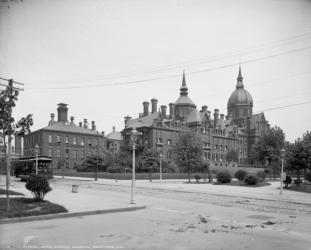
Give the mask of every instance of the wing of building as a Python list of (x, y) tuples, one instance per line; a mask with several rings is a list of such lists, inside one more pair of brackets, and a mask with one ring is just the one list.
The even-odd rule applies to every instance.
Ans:
[(156, 148), (157, 142), (163, 142), (163, 155), (165, 159), (169, 161), (173, 160), (173, 153), (172, 146), (176, 140), (178, 133), (184, 130), (189, 130), (194, 131), (199, 134), (204, 144), (204, 158), (209, 161), (214, 166), (219, 166), (238, 165), (233, 162), (230, 163), (227, 159), (227, 153), (234, 150), (237, 154), (239, 166), (248, 166), (253, 163), (251, 160), (250, 153), (254, 145), (269, 126), (268, 122), (266, 121), (263, 113), (257, 114), (253, 114), (253, 100), (251, 95), (244, 87), (243, 79), (240, 67), (239, 70), (236, 87), (229, 99), (227, 105), (227, 114), (226, 116), (217, 109), (210, 111), (206, 105), (199, 110), (188, 95), (188, 88), (186, 82), (185, 73), (183, 73), (181, 86), (179, 96), (175, 102), (169, 103), (169, 112), (167, 112), (167, 106), (163, 105), (158, 109), (158, 99), (151, 99), (151, 111), (149, 111), (149, 101), (143, 101), (143, 112), (139, 114), (137, 118), (125, 117), (125, 127), (122, 133), (125, 146), (129, 145), (130, 142), (129, 133), (134, 127), (142, 133), (137, 145), (138, 149), (146, 147), (152, 148)]
[(39, 155), (52, 157), (52, 164), (53, 168), (60, 168), (64, 166), (66, 168), (74, 168), (81, 164), (85, 160), (86, 156), (94, 154), (101, 154), (106, 148), (106, 139), (103, 132), (96, 131), (96, 126), (94, 121), (91, 122), (91, 126), (89, 126), (87, 119), (85, 119), (77, 125), (74, 121), (74, 117), (70, 116), (70, 121), (68, 121), (68, 105), (60, 102), (57, 109), (58, 113), (58, 118), (56, 122), (53, 112), (47, 126), (31, 133), (25, 136), (24, 145), (24, 152), (25, 156), (33, 156), (35, 146), (39, 145)]

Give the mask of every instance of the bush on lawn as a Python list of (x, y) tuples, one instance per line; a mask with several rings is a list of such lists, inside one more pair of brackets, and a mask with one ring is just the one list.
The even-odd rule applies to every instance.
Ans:
[(110, 165), (109, 168), (108, 166), (106, 171), (110, 173), (124, 173), (126, 170), (124, 166), (118, 165)]
[(237, 170), (234, 175), (234, 177), (240, 181), (243, 181), (247, 175), (247, 172), (244, 170)]
[(292, 183), (292, 178), (291, 177), (287, 175), (284, 181), (283, 181), (285, 185), (285, 188), (288, 188), (288, 185)]
[(264, 181), (266, 177), (266, 173), (263, 171), (258, 171), (256, 175), (257, 177), (259, 182), (263, 182)]
[(311, 182), (311, 172), (307, 172), (309, 173), (306, 173), (304, 177), (305, 179), (306, 180), (310, 182)]
[(52, 190), (50, 186), (47, 178), (43, 176), (37, 175), (33, 174), (35, 175), (31, 175), (27, 181), (25, 187), (33, 193), (36, 201), (43, 201), (45, 194)]
[(197, 175), (195, 175), (196, 182), (198, 183), (200, 181), (201, 177), (198, 173)]
[(217, 182), (222, 183), (230, 183), (232, 178), (229, 172), (225, 171), (222, 171), (218, 173), (217, 174), (216, 176)]
[(259, 181), (257, 176), (252, 175), (248, 175), (244, 180), (245, 184), (250, 185), (256, 185), (258, 182)]

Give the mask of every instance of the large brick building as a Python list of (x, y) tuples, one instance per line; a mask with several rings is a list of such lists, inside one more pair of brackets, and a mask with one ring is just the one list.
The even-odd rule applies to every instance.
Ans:
[(57, 108), (58, 114), (58, 118), (55, 122), (55, 116), (52, 112), (51, 119), (47, 126), (31, 133), (25, 136), (24, 145), (24, 156), (35, 156), (34, 149), (37, 143), (40, 151), (38, 155), (52, 157), (52, 167), (57, 168), (63, 165), (67, 168), (74, 168), (82, 163), (88, 155), (102, 154), (106, 147), (106, 140), (103, 132), (101, 133), (96, 130), (95, 122), (92, 120), (90, 128), (87, 119), (77, 125), (75, 124), (73, 115), (70, 117), (70, 121), (68, 121), (68, 109), (67, 104), (59, 103)]
[[(165, 159), (169, 161), (174, 160), (172, 146), (176, 140), (179, 132), (185, 130), (192, 130), (199, 134), (203, 141), (204, 159), (210, 161), (212, 166), (226, 166), (230, 165), (237, 166), (246, 166), (251, 162), (250, 157), (251, 149), (260, 136), (269, 126), (268, 122), (266, 121), (263, 113), (253, 114), (253, 101), (251, 96), (244, 86), (240, 68), (237, 80), (236, 88), (229, 98), (227, 105), (227, 117), (216, 108), (213, 113), (204, 105), (199, 111), (195, 104), (189, 97), (184, 72), (180, 91), (180, 95), (174, 103), (169, 103), (169, 113), (167, 113), (167, 106), (161, 105), (159, 111), (157, 105), (158, 99), (151, 99), (151, 113), (149, 110), (149, 102), (143, 102), (143, 111), (137, 118), (125, 117), (125, 129), (121, 132), (125, 145), (129, 145), (130, 141), (128, 133), (133, 127), (142, 132), (142, 136), (138, 141), (138, 149), (143, 147), (156, 148), (157, 142), (163, 142), (163, 155)], [(238, 163), (229, 163), (227, 159), (227, 153), (234, 150), (237, 153)]]

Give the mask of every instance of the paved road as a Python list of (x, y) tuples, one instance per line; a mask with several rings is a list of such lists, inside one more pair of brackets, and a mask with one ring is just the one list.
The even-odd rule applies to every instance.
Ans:
[[(197, 192), (191, 192), (168, 190), (160, 190), (152, 188), (137, 188), (137, 201), (148, 205), (147, 209), (133, 212), (99, 215), (44, 221), (38, 221), (14, 224), (1, 225), (1, 249), (137, 249), (231, 249), (296, 249), (311, 250), (311, 230), (310, 207), (306, 204), (289, 203), (286, 210), (286, 204), (263, 199), (247, 198), (249, 202), (238, 196), (214, 195)], [(81, 192), (87, 191), (93, 195), (98, 194), (99, 199), (111, 195), (124, 199), (129, 196), (129, 188), (124, 186), (116, 186), (97, 184), (82, 184)], [(69, 182), (58, 182), (58, 185), (69, 185)]]

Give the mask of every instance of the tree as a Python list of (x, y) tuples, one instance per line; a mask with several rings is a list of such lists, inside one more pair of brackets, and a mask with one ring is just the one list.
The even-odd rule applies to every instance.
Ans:
[(201, 165), (202, 163), (202, 155), (203, 151), (202, 146), (202, 142), (199, 136), (195, 132), (189, 131), (184, 131), (180, 133), (179, 134), (176, 141), (176, 142), (173, 146), (174, 152), (176, 156), (176, 162), (179, 167), (183, 172), (187, 172), (188, 174), (188, 179), (190, 183), (190, 175), (191, 171), (197, 171)]
[(226, 158), (228, 162), (238, 162), (238, 152), (235, 150), (232, 149), (227, 153)]
[(281, 128), (280, 128), (276, 126), (272, 128), (269, 128), (267, 132), (260, 137), (259, 141), (255, 144), (253, 152), (253, 156), (255, 160), (259, 162), (263, 165), (268, 165), (268, 167), (272, 169), (273, 176), (274, 176), (278, 173), (279, 169), (280, 161), (281, 160), (280, 151), (284, 146), (285, 137), (284, 133)]
[(141, 154), (139, 158), (140, 158), (142, 164), (141, 165), (139, 168), (139, 171), (146, 172), (148, 171), (149, 173), (149, 177), (150, 181), (152, 181), (151, 174), (159, 169), (159, 155), (157, 151), (152, 148), (145, 148)]
[(289, 144), (286, 151), (286, 169), (291, 170), (295, 170), (297, 175), (297, 179), (300, 180), (300, 171), (303, 170), (305, 174), (308, 169), (310, 170), (311, 162), (311, 133), (307, 131), (303, 136), (303, 138), (298, 138), (293, 144)]
[[(5, 89), (0, 92), (0, 132), (4, 139), (4, 143), (6, 163), (6, 188), (7, 206), (7, 210), (10, 211), (9, 189), (10, 173), (11, 165), (10, 167), (11, 159), (11, 143), (13, 136), (23, 136), (30, 132), (30, 128), (33, 124), (32, 115), (30, 114), (25, 117), (21, 118), (17, 123), (12, 116), (12, 110), (16, 105), (15, 103), (18, 99), (18, 95), (19, 93), (17, 89), (13, 87), (13, 81), (11, 78), (8, 85)], [(6, 148), (8, 149), (6, 154)], [(6, 136), (7, 138), (7, 144), (6, 141)]]

